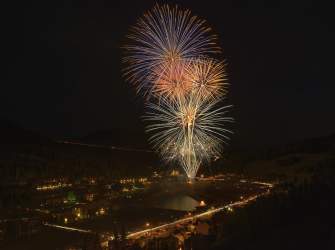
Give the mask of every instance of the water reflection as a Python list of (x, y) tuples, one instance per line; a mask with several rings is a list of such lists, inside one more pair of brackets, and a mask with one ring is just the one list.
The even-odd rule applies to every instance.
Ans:
[(159, 208), (174, 210), (183, 211), (192, 211), (196, 209), (196, 207), (200, 205), (200, 203), (191, 197), (186, 195), (176, 195), (178, 196), (174, 196), (166, 198), (165, 198), (158, 203), (157, 206)]

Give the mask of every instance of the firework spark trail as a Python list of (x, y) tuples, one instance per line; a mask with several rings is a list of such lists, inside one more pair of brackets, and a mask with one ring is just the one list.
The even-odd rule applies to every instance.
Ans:
[(229, 122), (233, 122), (232, 118), (227, 116), (227, 111), (232, 106), (219, 106), (227, 93), (227, 80), (223, 62), (214, 59), (209, 56), (221, 51), (216, 42), (216, 37), (202, 19), (191, 15), (190, 10), (182, 10), (177, 7), (156, 4), (152, 10), (144, 14), (133, 28), (129, 36), (130, 42), (125, 48), (126, 55), (123, 61), (128, 64), (124, 71), (125, 78), (135, 85), (138, 92), (149, 98), (148, 111), (144, 118), (148, 123), (147, 132), (151, 134), (150, 141), (155, 149), (159, 152), (166, 161), (176, 161), (180, 163), (189, 178), (194, 178), (201, 164), (221, 154), (223, 144), (227, 143), (232, 132), (224, 126)]

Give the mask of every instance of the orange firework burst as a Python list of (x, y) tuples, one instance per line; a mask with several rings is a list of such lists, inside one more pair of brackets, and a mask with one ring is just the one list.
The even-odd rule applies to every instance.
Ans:
[(175, 60), (177, 61), (165, 63), (161, 65), (155, 69), (155, 73), (153, 75), (154, 79), (153, 80), (153, 93), (158, 97), (164, 97), (173, 100), (183, 97), (185, 93), (189, 93), (192, 89), (192, 83), (190, 80), (188, 72), (190, 72), (189, 66), (191, 65), (190, 60)]
[(220, 97), (227, 93), (225, 88), (227, 84), (225, 71), (224, 68), (224, 64), (213, 59), (209, 58), (199, 58), (194, 60), (193, 60), (189, 67), (187, 68), (188, 72), (188, 79), (192, 84), (194, 92), (198, 93), (199, 97), (204, 99), (209, 98), (215, 98)]
[(197, 59), (176, 60), (172, 62), (168, 62), (161, 65), (155, 69), (153, 74), (151, 75), (153, 84), (153, 92), (156, 97), (162, 97), (174, 100), (178, 98), (182, 98), (190, 94), (190, 92), (196, 93), (198, 97), (203, 99), (220, 97), (226, 94), (226, 85), (228, 85), (223, 63), (210, 58), (195, 58)]

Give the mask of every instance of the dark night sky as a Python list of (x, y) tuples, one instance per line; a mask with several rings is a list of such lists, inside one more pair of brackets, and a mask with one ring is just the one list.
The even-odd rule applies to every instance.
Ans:
[[(141, 126), (142, 103), (140, 98), (135, 96), (131, 88), (121, 77), (121, 47), (124, 43), (128, 29), (144, 11), (153, 6), (154, 1), (134, 1), (97, 0), (87, 3), (83, 1), (73, 2), (67, 0), (64, 5), (51, 5), (49, 0), (39, 3), (14, 3), (10, 6), (2, 7), (3, 25), (1, 40), (5, 42), (1, 58), (5, 61), (5, 72), (1, 78), (0, 105), (0, 120), (10, 120), (49, 136), (82, 136), (101, 129), (120, 129), (143, 132)], [(234, 104), (233, 116), (237, 119), (234, 128), (236, 134), (233, 139), (235, 145), (262, 145), (287, 142), (303, 138), (330, 134), (335, 132), (334, 63), (335, 54), (334, 46), (335, 42), (334, 27), (331, 19), (333, 9), (319, 1), (210, 1), (172, 1), (190, 9), (195, 14), (206, 19), (218, 34), (227, 60), (231, 86), (229, 102)]]

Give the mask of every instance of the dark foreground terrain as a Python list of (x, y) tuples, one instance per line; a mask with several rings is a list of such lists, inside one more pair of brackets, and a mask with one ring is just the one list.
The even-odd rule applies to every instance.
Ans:
[[(7, 132), (2, 132), (4, 140), (0, 143), (0, 170), (2, 181), (0, 185), (0, 249), (81, 249), (86, 250), (109, 249), (150, 249), (154, 250), (173, 249), (198, 250), (216, 249), (335, 249), (335, 136), (312, 139), (284, 146), (243, 152), (231, 152), (226, 158), (217, 160), (212, 167), (200, 173), (207, 177), (223, 173), (226, 179), (221, 183), (199, 182), (193, 186), (183, 181), (182, 177), (170, 176), (171, 168), (162, 171), (154, 154), (147, 150), (131, 152), (117, 149), (113, 146), (93, 147), (55, 141), (39, 137), (28, 131), (23, 131), (17, 128), (6, 128)], [(229, 203), (261, 191), (257, 187), (238, 180), (256, 180), (275, 184), (270, 194), (260, 197), (244, 206), (221, 212), (205, 218), (195, 219), (189, 223), (175, 226), (171, 228), (133, 239), (127, 238), (130, 232), (154, 227), (171, 221)], [(51, 227), (45, 227), (45, 223), (88, 230), (89, 233)], [(202, 200), (206, 201), (204, 207), (199, 206)], [(99, 145), (93, 140), (92, 145)], [(231, 180), (227, 176), (235, 176)]]

